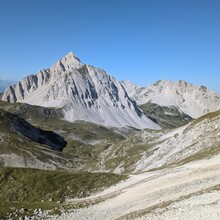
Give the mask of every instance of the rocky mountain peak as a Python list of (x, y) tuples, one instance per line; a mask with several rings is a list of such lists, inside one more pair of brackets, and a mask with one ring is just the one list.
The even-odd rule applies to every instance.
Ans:
[(220, 108), (220, 95), (211, 90), (210, 90), (203, 86), (197, 86), (187, 82), (181, 80), (174, 82), (167, 80), (160, 80), (155, 83), (145, 88), (140, 89), (142, 90), (135, 89), (135, 86), (133, 86), (134, 90), (130, 90), (125, 87), (131, 97), (140, 105), (145, 104), (149, 102), (162, 106), (168, 106), (166, 107), (175, 106), (184, 113), (188, 115), (193, 118), (197, 118), (209, 112), (215, 111)]
[(74, 69), (78, 69), (79, 68), (83, 65), (78, 57), (71, 52), (70, 52), (62, 58), (53, 65), (50, 69), (54, 72), (64, 72), (62, 71), (66, 72), (70, 71)]
[(150, 86), (156, 87), (160, 86), (165, 87), (187, 87), (188, 85), (192, 86), (194, 85), (183, 80), (179, 80), (175, 82), (168, 80), (157, 80), (159, 81), (155, 81), (157, 82), (153, 84)]
[(62, 61), (68, 63), (77, 63), (81, 64), (81, 62), (79, 58), (74, 54), (72, 53), (74, 52), (69, 52), (62, 58), (61, 59)]
[(144, 115), (135, 102), (130, 98), (122, 85), (114, 77), (109, 75), (102, 69), (92, 66), (82, 64), (80, 60), (71, 52), (55, 63), (50, 69), (40, 71), (38, 74), (27, 77), (15, 85), (6, 89), (3, 95), (2, 100), (10, 102), (20, 102), (38, 106), (58, 108), (63, 110), (64, 120), (71, 121), (83, 120), (99, 124), (114, 127), (132, 126), (138, 128), (148, 128), (159, 129), (160, 127)]

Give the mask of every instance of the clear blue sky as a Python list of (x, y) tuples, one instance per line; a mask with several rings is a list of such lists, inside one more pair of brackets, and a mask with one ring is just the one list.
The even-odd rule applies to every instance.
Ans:
[(72, 51), (85, 63), (101, 67), (120, 80), (126, 79), (138, 84), (145, 85), (161, 79), (177, 80), (182, 79), (198, 85), (202, 84), (216, 91), (220, 91), (220, 0), (215, 0), (0, 0), (0, 77), (6, 74), (7, 78), (19, 80), (25, 75), (37, 73), (41, 69), (49, 67), (68, 52)]

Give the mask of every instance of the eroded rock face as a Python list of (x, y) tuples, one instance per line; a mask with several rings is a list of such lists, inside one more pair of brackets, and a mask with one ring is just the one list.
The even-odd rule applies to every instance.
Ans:
[(216, 111), (220, 109), (220, 95), (211, 90), (210, 90), (203, 86), (197, 86), (186, 82), (182, 80), (175, 82), (170, 81), (166, 80), (160, 80), (155, 83), (146, 87), (137, 86), (127, 81), (122, 81), (121, 83), (126, 90), (127, 90), (129, 95), (136, 101), (138, 105), (142, 105), (148, 103), (153, 103), (161, 106), (165, 106), (169, 107), (173, 106), (178, 108), (180, 111), (193, 118), (197, 118), (201, 116), (210, 112)]
[(82, 120), (113, 127), (117, 127), (130, 126), (140, 128), (148, 128), (159, 129), (159, 126), (145, 116), (136, 104), (128, 95), (126, 91), (120, 83), (113, 77), (109, 75), (102, 69), (88, 65), (84, 65), (73, 53), (69, 53), (56, 63), (49, 69), (40, 71), (38, 74), (25, 77), (22, 81), (17, 84), (6, 89), (2, 99), (9, 102), (21, 102), (46, 107), (62, 108), (65, 120), (71, 121)]

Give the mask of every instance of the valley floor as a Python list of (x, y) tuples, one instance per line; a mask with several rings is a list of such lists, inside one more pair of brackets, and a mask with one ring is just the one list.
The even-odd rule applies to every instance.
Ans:
[[(92, 203), (91, 205), (86, 208), (78, 209), (63, 213), (61, 216), (55, 216), (51, 219), (63, 219), (67, 220), (78, 219), (100, 220), (121, 219), (136, 219), (141, 220), (146, 219), (157, 220), (174, 219), (183, 220), (187, 219), (196, 220), (210, 219), (211, 220), (220, 219), (220, 156), (216, 156), (206, 160), (196, 161), (182, 166), (143, 173), (136, 175), (132, 175), (129, 179), (114, 186), (100, 193), (84, 199), (78, 199), (67, 201), (68, 203), (73, 204), (81, 202)], [(99, 199), (103, 199), (102, 203)]]

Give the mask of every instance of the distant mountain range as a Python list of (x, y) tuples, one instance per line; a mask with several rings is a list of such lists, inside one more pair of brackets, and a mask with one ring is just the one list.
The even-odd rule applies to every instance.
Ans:
[(10, 80), (0, 79), (0, 93), (4, 92), (7, 87), (17, 82)]
[[(119, 82), (115, 78), (99, 68), (90, 65), (84, 64), (71, 52), (55, 63), (51, 68), (42, 70), (35, 75), (29, 75), (16, 84), (7, 88), (4, 93), (2, 99), (3, 101), (29, 103), (27, 104), (60, 109), (63, 113), (64, 119), (71, 122), (79, 120), (85, 121), (112, 127), (122, 127), (129, 126), (137, 128), (143, 128), (160, 129), (160, 127), (176, 127), (187, 123), (193, 118), (197, 118), (207, 113), (220, 109), (220, 95), (210, 90), (203, 86), (196, 86), (181, 80), (176, 82), (161, 80), (150, 86), (145, 88), (126, 81)], [(157, 108), (152, 111), (152, 103), (157, 105)]]
[(196, 86), (190, 83), (188, 83), (182, 80), (175, 82), (170, 81), (166, 80), (160, 80), (153, 84), (147, 87), (143, 87), (134, 85), (130, 82), (126, 81), (121, 82), (123, 86), (126, 90), (130, 96), (132, 98), (136, 101), (138, 105), (142, 105), (148, 103), (152, 103), (156, 104), (160, 106), (172, 106), (176, 107), (181, 111), (193, 118), (197, 118), (207, 113), (215, 111), (220, 109), (220, 95), (210, 90), (204, 86)]

